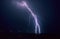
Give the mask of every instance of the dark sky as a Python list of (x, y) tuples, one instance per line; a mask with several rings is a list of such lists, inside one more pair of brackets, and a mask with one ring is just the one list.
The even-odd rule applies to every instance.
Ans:
[[(1, 5), (0, 8), (1, 6), (0, 17), (0, 31), (9, 32), (11, 30), (14, 32), (19, 32), (17, 31), (24, 32), (34, 32), (34, 25), (32, 17), (30, 20), (31, 21), (29, 25), (29, 16), (31, 15), (27, 14), (27, 10), (23, 10), (20, 6), (20, 8), (18, 8), (10, 2), (13, 0), (1, 0)], [(56, 8), (56, 1), (54, 0), (55, 1), (51, 0), (26, 0), (31, 7), (34, 12), (36, 12), (35, 15), (36, 13), (39, 17), (39, 21), (41, 24), (41, 32), (44, 33), (58, 33), (59, 32), (59, 28), (57, 26), (59, 25), (57, 17), (58, 17), (57, 13), (55, 12)], [(29, 13), (29, 12), (28, 11), (28, 13)]]

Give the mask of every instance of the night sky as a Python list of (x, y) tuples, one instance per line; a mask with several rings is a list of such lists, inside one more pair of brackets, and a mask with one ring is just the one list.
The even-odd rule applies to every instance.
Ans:
[[(2, 0), (0, 2), (1, 3), (1, 6), (0, 7), (1, 9), (0, 9), (1, 11), (0, 11), (0, 31), (3, 31), (3, 32), (9, 32), (12, 31), (12, 32), (34, 33), (34, 23), (33, 23), (33, 19), (30, 14), (27, 14), (30, 13), (28, 10), (26, 10), (25, 8), (17, 7), (15, 4), (13, 4), (13, 2), (14, 0)], [(58, 19), (57, 19), (56, 13), (55, 13), (55, 9), (56, 9), (56, 3), (55, 3), (56, 1), (53, 1), (53, 0), (24, 0), (27, 1), (28, 4), (29, 4), (30, 7), (32, 10), (38, 16), (39, 23), (41, 25), (41, 31), (42, 33), (58, 33), (59, 32), (59, 28), (57, 27), (59, 23), (57, 22)], [(29, 21), (29, 17), (30, 17), (30, 21)], [(16, 1), (19, 1), (19, 0), (16, 0)], [(23, 0), (20, 0), (20, 2)], [(29, 23), (30, 22), (30, 23)]]

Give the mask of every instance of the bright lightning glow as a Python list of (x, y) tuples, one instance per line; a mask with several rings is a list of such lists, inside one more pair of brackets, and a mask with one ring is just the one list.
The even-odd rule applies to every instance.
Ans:
[(35, 31), (36, 35), (38, 32), (40, 34), (41, 33), (40, 30), (40, 26), (38, 22), (37, 15), (33, 13), (34, 12), (30, 9), (25, 1), (21, 1), (23, 2), (19, 3), (20, 6), (22, 6), (26, 7), (31, 14), (34, 19), (35, 23)]

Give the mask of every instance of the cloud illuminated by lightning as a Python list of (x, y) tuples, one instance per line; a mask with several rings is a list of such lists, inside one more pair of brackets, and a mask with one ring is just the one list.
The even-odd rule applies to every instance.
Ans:
[(35, 23), (35, 31), (36, 35), (38, 32), (40, 34), (41, 33), (40, 28), (40, 26), (38, 22), (37, 15), (33, 13), (34, 12), (30, 9), (25, 1), (23, 1), (20, 3), (18, 2), (17, 4), (23, 7), (26, 7), (31, 14), (34, 19)]

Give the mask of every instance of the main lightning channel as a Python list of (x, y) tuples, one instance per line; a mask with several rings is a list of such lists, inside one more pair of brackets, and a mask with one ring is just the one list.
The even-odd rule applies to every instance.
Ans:
[(26, 7), (31, 14), (34, 19), (35, 23), (35, 31), (36, 35), (38, 32), (40, 34), (41, 33), (40, 30), (40, 26), (38, 22), (37, 15), (33, 13), (34, 12), (30, 9), (25, 1), (24, 2), (23, 0), (22, 5)]

